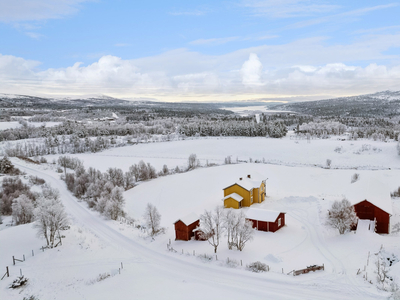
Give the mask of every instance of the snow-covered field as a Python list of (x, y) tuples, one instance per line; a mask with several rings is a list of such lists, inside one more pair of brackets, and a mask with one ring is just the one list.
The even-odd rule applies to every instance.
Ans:
[[(23, 126), (17, 121), (11, 121), (9, 122), (0, 122), (0, 130), (19, 128)], [(52, 127), (61, 124), (61, 122), (29, 122), (28, 125), (30, 126), (39, 127), (45, 125), (45, 127)]]
[[(149, 162), (159, 171), (165, 163), (170, 168), (181, 167), (187, 165), (187, 159), (193, 152), (204, 166), (207, 162), (212, 163), (223, 164), (226, 157), (230, 155), (233, 162), (242, 161), (258, 160), (273, 164), (292, 166), (326, 166), (326, 160), (331, 158), (333, 168), (382, 169), (400, 169), (400, 161), (397, 157), (395, 142), (382, 142), (360, 139), (356, 141), (342, 141), (342, 137), (333, 137), (329, 139), (302, 140), (298, 140), (291, 134), (281, 139), (272, 139), (258, 137), (248, 138), (202, 138), (177, 141), (142, 144), (110, 149), (99, 153), (93, 153), (71, 155), (84, 161), (85, 167), (93, 167), (105, 171), (110, 167), (120, 168), (124, 171), (128, 171), (129, 166), (142, 160)], [(49, 161), (59, 156), (49, 156)]]
[[(366, 274), (369, 280), (375, 275), (372, 268), (375, 256), (381, 247), (400, 258), (400, 235), (379, 235), (372, 233), (362, 235), (350, 233), (343, 235), (325, 225), (326, 213), (334, 200), (341, 200), (351, 185), (351, 176), (356, 172), (360, 174), (360, 183), (375, 179), (385, 183), (390, 193), (400, 185), (400, 159), (395, 150), (395, 144), (362, 140), (356, 141), (340, 141), (334, 138), (326, 140), (298, 141), (288, 138), (283, 139), (243, 138), (216, 138), (145, 144), (113, 149), (101, 153), (75, 155), (84, 160), (86, 167), (92, 166), (103, 171), (110, 167), (118, 167), (126, 171), (130, 165), (141, 160), (152, 163), (159, 171), (164, 163), (171, 167), (185, 165), (190, 154), (195, 152), (203, 164), (207, 161), (222, 164), (225, 156), (232, 155), (232, 160), (264, 159), (268, 164), (245, 163), (202, 168), (141, 183), (136, 187), (125, 192), (126, 212), (139, 222), (147, 203), (155, 204), (162, 216), (162, 226), (166, 227), (166, 233), (151, 241), (139, 230), (124, 223), (108, 221), (86, 207), (85, 202), (78, 202), (66, 189), (65, 185), (51, 166), (36, 166), (16, 159), (12, 160), (20, 169), (43, 178), (62, 193), (62, 199), (71, 219), (71, 229), (66, 231), (63, 246), (50, 250), (38, 251), (45, 241), (37, 239), (31, 225), (11, 227), (4, 224), (0, 226), (0, 270), (10, 267), (11, 277), (0, 281), (0, 294), (7, 299), (19, 299), (32, 294), (42, 299), (196, 299), (385, 299), (390, 295), (364, 280)], [(254, 240), (248, 243), (242, 252), (229, 250), (224, 239), (218, 249), (218, 261), (213, 254), (213, 249), (207, 242), (193, 241), (174, 241), (174, 221), (194, 211), (197, 215), (222, 203), (223, 188), (247, 174), (267, 179), (267, 200), (257, 207), (286, 212), (286, 226), (275, 233), (256, 232)], [(326, 270), (295, 277), (286, 274), (295, 269), (300, 269), (313, 264), (324, 264)], [(11, 290), (7, 287), (21, 270), (31, 280), (23, 290)], [(271, 272), (258, 274), (245, 270), (245, 265), (258, 260), (269, 265)], [(391, 225), (400, 222), (400, 199), (394, 199)], [(396, 280), (400, 281), (400, 269), (397, 263), (390, 271)], [(12, 257), (21, 258), (24, 253), (27, 260), (12, 267)], [(213, 256), (212, 262), (198, 258), (201, 253)], [(322, 168), (328, 158), (332, 160), (332, 169)], [(101, 281), (96, 279), (103, 272), (111, 276)], [(166, 251), (169, 240), (176, 253)], [(370, 264), (363, 273), (369, 254)], [(341, 146), (340, 153), (334, 150)], [(119, 273), (122, 261), (124, 267)], [(228, 256), (231, 263), (227, 265)]]

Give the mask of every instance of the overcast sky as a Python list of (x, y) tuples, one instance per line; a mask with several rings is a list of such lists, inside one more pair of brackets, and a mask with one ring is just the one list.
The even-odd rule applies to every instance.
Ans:
[(249, 0), (178, 1), (168, 0), (155, 1), (100, 0), (0, 0), (0, 93), (58, 96), (103, 95), (133, 99), (147, 98), (165, 101), (211, 101), (256, 100), (260, 99), (297, 101), (371, 93), (384, 90), (400, 90), (400, 2), (380, 1)]

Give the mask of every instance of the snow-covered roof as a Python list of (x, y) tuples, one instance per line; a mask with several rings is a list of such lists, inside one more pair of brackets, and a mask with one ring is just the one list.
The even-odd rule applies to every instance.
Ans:
[(242, 201), (243, 199), (243, 197), (236, 193), (232, 193), (228, 195), (222, 199), (223, 201), (229, 198), (231, 198), (237, 201), (238, 202)]
[(182, 221), (184, 224), (188, 226), (189, 225), (197, 221), (198, 219), (199, 221), (199, 216), (196, 214), (192, 212), (193, 213), (191, 213), (187, 215), (182, 218), (178, 219), (174, 224), (178, 222), (178, 221)]
[(237, 180), (235, 183), (227, 187), (227, 188), (235, 184), (236, 184), (240, 186), (249, 191), (254, 188), (259, 188), (263, 180), (265, 180), (265, 178), (262, 179), (257, 177), (257, 178), (251, 175), (251, 179), (246, 176), (242, 177), (242, 179)]
[(345, 191), (344, 195), (347, 200), (349, 200), (352, 205), (354, 205), (366, 200), (384, 211), (392, 215), (392, 201), (390, 195), (390, 189), (384, 184), (378, 180), (374, 178), (363, 180), (362, 178), (351, 185), (349, 189)]
[(281, 212), (255, 208), (249, 208), (249, 209), (246, 213), (246, 217), (249, 219), (268, 222), (275, 222)]

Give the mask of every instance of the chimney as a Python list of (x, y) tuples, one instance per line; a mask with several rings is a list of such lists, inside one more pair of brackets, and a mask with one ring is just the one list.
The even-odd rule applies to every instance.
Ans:
[(251, 177), (250, 173), (249, 175), (247, 175), (248, 178), (252, 178)]
[(242, 180), (242, 177), (240, 177), (239, 180)]

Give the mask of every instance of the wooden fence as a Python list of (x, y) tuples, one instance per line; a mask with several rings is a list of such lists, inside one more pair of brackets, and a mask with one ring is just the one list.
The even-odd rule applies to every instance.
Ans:
[(316, 272), (314, 271), (320, 270), (324, 270), (324, 263), (322, 266), (314, 265), (306, 267), (308, 268), (298, 270), (294, 270), (288, 274), (293, 273), (293, 276), (297, 276), (301, 274), (305, 274), (310, 272), (311, 271)]

